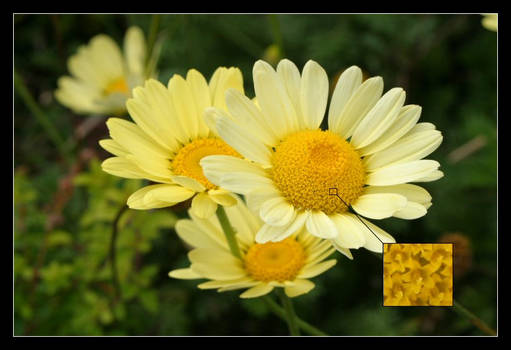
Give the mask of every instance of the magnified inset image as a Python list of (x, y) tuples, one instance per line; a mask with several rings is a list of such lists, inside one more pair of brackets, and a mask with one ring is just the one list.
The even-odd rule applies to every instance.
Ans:
[(453, 246), (451, 242), (444, 244), (384, 244), (384, 271), (383, 276), (384, 306), (452, 306), (453, 302)]

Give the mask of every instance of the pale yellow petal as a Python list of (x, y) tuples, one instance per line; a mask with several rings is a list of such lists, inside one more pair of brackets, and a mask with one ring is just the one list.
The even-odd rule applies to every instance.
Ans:
[(236, 205), (237, 201), (235, 197), (229, 191), (222, 189), (218, 189), (214, 190), (209, 190), (208, 193), (209, 197), (218, 204), (219, 204), (226, 207)]
[(308, 218), (306, 222), (306, 227), (309, 232), (314, 235), (321, 238), (330, 239), (336, 237), (338, 234), (337, 228), (331, 219), (322, 211), (312, 212)]
[(296, 213), (292, 205), (288, 204), (286, 200), (282, 197), (277, 197), (268, 200), (264, 203), (262, 205), (259, 212), (262, 220), (266, 223), (273, 226), (284, 226), (288, 224), (296, 217)]
[(144, 35), (142, 31), (139, 27), (133, 26), (127, 29), (124, 40), (124, 52), (125, 58), (127, 65), (128, 70), (132, 73), (142, 75), (144, 74), (146, 57), (146, 44)]
[(338, 80), (332, 95), (328, 116), (328, 124), (330, 129), (334, 129), (340, 122), (338, 119), (347, 103), (351, 97), (362, 83), (362, 72), (360, 68), (356, 66), (352, 66), (342, 72)]
[(417, 160), (414, 161), (392, 165), (378, 169), (375, 172), (369, 173), (366, 179), (366, 184), (371, 185), (379, 186), (392, 185), (415, 181), (425, 177), (435, 170), (437, 170), (440, 165), (437, 161), (431, 160)]
[(337, 262), (337, 260), (333, 259), (318, 263), (320, 264), (312, 264), (303, 268), (300, 272), (297, 277), (300, 278), (312, 278), (324, 272), (334, 266)]
[(198, 279), (203, 277), (201, 276), (189, 268), (182, 268), (184, 269), (179, 269), (173, 270), (168, 273), (169, 277), (179, 279)]
[(309, 60), (304, 66), (302, 74), (300, 94), (301, 107), (301, 111), (307, 128), (314, 130), (319, 127), (325, 113), (329, 91), (328, 78), (324, 69), (317, 63), (315, 61)]
[(372, 219), (381, 219), (390, 217), (397, 211), (405, 207), (407, 203), (406, 197), (395, 193), (365, 193), (360, 196), (357, 199), (352, 205), (353, 209), (359, 214)]
[(307, 293), (312, 290), (315, 286), (316, 285), (312, 282), (308, 280), (302, 279), (295, 279), (294, 281), (294, 285), (292, 286), (285, 287), (285, 292), (288, 297), (296, 297)]
[(274, 287), (269, 285), (265, 283), (261, 283), (249, 289), (240, 295), (240, 298), (254, 298), (259, 297), (265, 295), (269, 293), (273, 290)]
[(214, 215), (217, 209), (217, 203), (210, 199), (208, 193), (204, 192), (199, 193), (193, 198), (191, 206), (191, 210), (193, 214), (201, 218), (208, 218)]

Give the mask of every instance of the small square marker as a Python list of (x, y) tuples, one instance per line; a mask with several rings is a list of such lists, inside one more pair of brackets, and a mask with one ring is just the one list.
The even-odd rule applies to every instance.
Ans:
[(329, 195), (332, 195), (337, 196), (338, 194), (338, 189), (336, 188), (329, 188)]

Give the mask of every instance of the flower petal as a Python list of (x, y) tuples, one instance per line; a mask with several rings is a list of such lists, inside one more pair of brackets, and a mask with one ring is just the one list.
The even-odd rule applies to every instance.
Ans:
[(378, 169), (375, 172), (369, 173), (366, 179), (366, 184), (371, 185), (379, 186), (392, 185), (415, 181), (425, 177), (435, 170), (437, 170), (440, 165), (437, 161), (431, 160), (417, 160), (409, 162), (392, 165)]
[(261, 283), (249, 289), (240, 295), (240, 298), (255, 298), (270, 293), (273, 289), (274, 287), (266, 283)]
[(395, 193), (364, 193), (352, 205), (353, 209), (359, 214), (372, 219), (381, 219), (390, 217), (397, 211), (405, 207), (407, 203), (406, 197)]
[(217, 209), (217, 203), (210, 199), (208, 193), (204, 192), (199, 193), (193, 198), (190, 211), (191, 210), (197, 217), (206, 219), (214, 215)]
[(306, 227), (309, 232), (314, 235), (321, 238), (330, 239), (337, 237), (338, 231), (335, 225), (329, 217), (322, 211), (312, 212), (308, 218), (306, 222)]
[(295, 279), (294, 282), (293, 280), (294, 284), (293, 286), (289, 286), (284, 288), (285, 292), (288, 297), (296, 297), (307, 293), (315, 287), (314, 283), (308, 280), (304, 279)]
[(268, 200), (263, 203), (260, 209), (260, 216), (263, 221), (268, 224), (274, 226), (285, 226), (292, 220), (296, 217), (296, 213), (293, 206), (287, 203), (287, 201), (282, 197), (277, 197)]
[(325, 113), (329, 91), (328, 78), (326, 72), (319, 64), (312, 60), (309, 60), (305, 65), (303, 69), (302, 75), (300, 92), (301, 110), (305, 123), (306, 127), (310, 129), (317, 129), (320, 125)]
[(362, 83), (362, 72), (360, 68), (356, 66), (351, 66), (342, 73), (339, 78), (334, 89), (332, 96), (328, 116), (328, 123), (330, 130), (339, 125), (338, 124), (338, 119), (347, 103), (351, 97)]

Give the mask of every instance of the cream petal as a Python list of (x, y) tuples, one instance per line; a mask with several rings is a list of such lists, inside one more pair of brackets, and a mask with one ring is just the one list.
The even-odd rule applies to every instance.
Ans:
[(390, 217), (397, 211), (405, 207), (407, 203), (406, 197), (395, 193), (364, 193), (352, 204), (353, 209), (359, 214), (372, 219), (381, 219)]
[(196, 192), (201, 192), (205, 191), (205, 188), (201, 183), (194, 179), (186, 176), (176, 175), (172, 175), (171, 178), (173, 182)]
[(268, 200), (262, 204), (259, 213), (262, 220), (266, 223), (273, 226), (285, 226), (296, 217), (296, 213), (292, 205), (288, 204), (284, 198), (280, 197), (276, 197)]
[(212, 200), (218, 204), (228, 207), (229, 206), (233, 206), (237, 204), (237, 200), (236, 199), (229, 191), (222, 189), (217, 189), (215, 190), (210, 190), (209, 189), (208, 194), (211, 200)]
[(208, 137), (209, 129), (203, 117), (204, 110), (211, 106), (211, 99), (209, 87), (207, 81), (201, 73), (194, 69), (190, 69), (187, 73), (186, 80), (192, 96), (197, 113), (196, 117), (198, 122), (198, 137)]
[(136, 164), (131, 160), (125, 157), (112, 157), (106, 159), (101, 165), (103, 171), (116, 176), (133, 179), (148, 179), (156, 182), (165, 183), (171, 183), (170, 179), (167, 177), (160, 177), (149, 173), (142, 169)]
[(338, 119), (341, 115), (342, 112), (348, 101), (362, 83), (362, 72), (360, 68), (356, 66), (351, 66), (342, 73), (339, 78), (334, 89), (331, 100), (328, 116), (328, 124), (330, 129), (335, 128), (339, 123)]
[(422, 123), (417, 123), (412, 129), (405, 134), (405, 136), (409, 136), (415, 133), (430, 130), (435, 130), (436, 128), (434, 124), (427, 122), (420, 122)]
[(284, 287), (285, 293), (288, 297), (296, 297), (307, 293), (315, 287), (314, 283), (308, 280), (302, 279), (295, 279), (294, 281), (294, 285), (292, 286)]
[(246, 197), (247, 206), (254, 212), (258, 212), (264, 202), (271, 199), (281, 196), (279, 192), (275, 187), (271, 186), (264, 186), (264, 187), (251, 191)]
[(366, 184), (370, 185), (379, 186), (392, 185), (409, 182), (412, 182), (425, 177), (435, 170), (437, 170), (440, 165), (437, 161), (431, 160), (418, 160), (410, 162), (387, 166), (379, 169), (374, 172), (368, 174), (366, 180)]
[(224, 67), (219, 67), (214, 73), (209, 83), (212, 106), (219, 108), (223, 110), (227, 110), (225, 102), (225, 93), (228, 89), (232, 88), (244, 93), (243, 84), (243, 79), (241, 71), (237, 68), (233, 67), (228, 68)]
[(303, 68), (300, 91), (301, 111), (307, 128), (312, 129), (318, 129), (325, 114), (329, 91), (328, 77), (324, 69), (317, 63), (315, 61), (309, 60)]
[(276, 242), (280, 241), (294, 234), (295, 233), (300, 231), (303, 227), (306, 221), (310, 215), (310, 211), (305, 211), (301, 213), (297, 213), (296, 217), (291, 221), (290, 222), (281, 233), (275, 236), (271, 239), (271, 241)]
[(182, 268), (184, 269), (179, 269), (173, 270), (168, 273), (169, 277), (179, 279), (198, 279), (203, 277), (201, 276), (189, 268)]
[(257, 174), (241, 172), (231, 172), (233, 173), (224, 174), (220, 179), (219, 183), (221, 187), (230, 191), (241, 194), (246, 195), (253, 191), (263, 187), (269, 186), (273, 186), (271, 180), (266, 177), (261, 176)]
[(269, 125), (261, 112), (251, 100), (237, 90), (233, 89), (226, 90), (226, 104), (230, 113), (239, 125), (243, 125), (246, 130), (250, 130), (250, 133), (265, 144), (271, 146), (278, 143), (278, 139), (272, 129), (271, 123)]
[(410, 131), (416, 124), (420, 117), (422, 109), (419, 105), (407, 105), (402, 107), (397, 119), (388, 130), (384, 133), (375, 141), (369, 145), (358, 150), (357, 150), (360, 155), (365, 156), (384, 150)]
[(153, 191), (156, 191), (164, 187), (170, 186), (163, 184), (158, 184), (156, 185), (152, 185), (146, 186), (138, 190), (131, 195), (127, 200), (127, 204), (129, 208), (134, 209), (138, 209), (142, 210), (172, 206), (177, 203), (172, 202), (164, 201), (153, 198), (146, 198), (147, 195)]
[(197, 248), (187, 253), (190, 261), (194, 264), (196, 263), (203, 264), (219, 265), (220, 266), (241, 268), (242, 264), (241, 260), (233, 256), (229, 251), (221, 250), (213, 248)]
[(249, 159), (264, 165), (271, 165), (271, 153), (268, 147), (259, 139), (252, 134), (252, 130), (244, 128), (244, 127), (236, 123), (232, 119), (224, 118), (218, 118), (216, 121), (216, 128), (219, 135), (224, 141), (245, 157)]
[(126, 156), (129, 152), (126, 150), (120, 145), (115, 141), (112, 139), (105, 139), (99, 141), (100, 146), (107, 151), (115, 155), (116, 156)]
[(240, 295), (240, 298), (254, 298), (259, 297), (263, 295), (265, 295), (269, 293), (273, 290), (274, 287), (266, 283), (261, 283), (249, 289)]
[(360, 122), (354, 131), (350, 143), (357, 149), (367, 146), (378, 139), (395, 121), (404, 103), (406, 94), (402, 88), (393, 88), (386, 93), (367, 114)]
[(439, 170), (435, 170), (433, 171), (427, 175), (418, 179), (415, 179), (414, 182), (430, 182), (435, 181), (443, 177), (444, 175), (445, 174), (441, 171)]
[(140, 75), (144, 75), (146, 56), (146, 44), (144, 35), (142, 31), (139, 27), (133, 26), (127, 29), (124, 40), (124, 54), (127, 66), (129, 72)]
[(348, 259), (353, 260), (353, 257), (349, 249), (343, 247), (338, 245), (337, 243), (332, 240), (330, 241), (337, 251), (338, 251), (342, 254), (346, 256)]
[[(170, 97), (167, 89), (160, 82), (150, 79), (146, 82), (144, 87), (137, 87), (132, 91), (134, 98), (130, 99), (126, 102), (127, 109), (131, 117), (135, 122), (145, 133), (156, 141), (169, 152), (177, 151), (179, 145), (175, 136), (178, 126), (173, 113), (173, 109), (170, 104)], [(157, 96), (152, 96), (152, 93), (148, 93), (150, 87), (152, 92), (156, 92)]]
[(296, 115), (299, 129), (305, 129), (306, 125), (301, 109), (300, 95), (301, 87), (301, 77), (300, 73), (298, 69), (294, 63), (287, 59), (283, 59), (278, 63), (276, 71), (280, 78), (291, 101), (295, 110)]
[(231, 156), (221, 155), (213, 155), (211, 156), (203, 157), (199, 163), (203, 170), (204, 175), (215, 185), (220, 186), (220, 180), (222, 176), (231, 172), (241, 172), (249, 174), (253, 174), (265, 177), (266, 173), (262, 168), (250, 162), (250, 161)]
[(312, 278), (324, 272), (334, 266), (337, 262), (337, 260), (333, 259), (331, 259), (318, 264), (307, 266), (303, 268), (300, 272), (298, 276), (298, 278)]
[(369, 230), (366, 226), (364, 231), (360, 231), (365, 235), (366, 241), (364, 248), (365, 248), (374, 252), (383, 253), (383, 243), (395, 243), (395, 239), (389, 234), (382, 229), (368, 221), (360, 217), (369, 228)]
[(432, 198), (428, 191), (421, 187), (417, 185), (411, 184), (398, 184), (400, 185), (384, 186), (370, 186), (366, 188), (365, 193), (394, 193), (399, 194), (406, 197), (409, 202), (416, 202), (422, 204), (430, 202)]
[(296, 117), (296, 113), (289, 97), (284, 87), (282, 82), (276, 72), (266, 62), (259, 60), (254, 65), (253, 71), (254, 87), (258, 103), (267, 121), (267, 125), (272, 125), (275, 133), (278, 138), (282, 138), (286, 135), (290, 133), (298, 130), (298, 122)]
[(175, 230), (178, 236), (185, 242), (189, 245), (195, 248), (212, 248), (221, 250), (227, 252), (229, 252), (227, 245), (219, 240), (215, 233), (208, 230), (205, 230), (196, 224), (193, 220), (187, 219), (178, 220), (175, 226)]
[(191, 212), (198, 217), (203, 218), (208, 218), (214, 215), (217, 209), (217, 203), (212, 200), (206, 192), (203, 192), (196, 194), (192, 201), (191, 208)]
[(226, 264), (202, 263), (192, 263), (191, 269), (205, 278), (219, 280), (229, 280), (241, 278), (246, 276), (244, 270), (238, 266)]
[(166, 202), (177, 203), (187, 200), (195, 194), (196, 192), (178, 185), (160, 185), (162, 186), (156, 187), (147, 193), (144, 200), (150, 200), (154, 199), (160, 201)]
[(443, 139), (440, 131), (434, 130), (430, 130), (413, 134), (412, 136), (404, 137), (396, 142), (392, 145), (384, 150), (364, 158), (363, 163), (367, 171), (372, 171), (389, 165), (407, 162), (421, 159), (427, 156), (437, 149)]
[(147, 173), (153, 175), (151, 176), (156, 177), (167, 180), (161, 182), (170, 182), (171, 180), (172, 173), (170, 169), (171, 168), (171, 164), (169, 160), (161, 158), (152, 157), (148, 155), (145, 157), (138, 155), (129, 154), (124, 157)]
[(314, 235), (318, 237), (327, 239), (331, 239), (337, 236), (338, 234), (337, 228), (333, 222), (324, 212), (319, 211), (317, 212), (312, 212), (306, 221), (306, 227), (309, 232)]
[(119, 118), (109, 118), (106, 123), (110, 133), (110, 136), (122, 147), (130, 153), (143, 157), (147, 155), (154, 158), (158, 158), (169, 159), (169, 152), (149, 137), (135, 124)]
[(371, 109), (377, 102), (381, 95), (383, 90), (383, 79), (380, 77), (373, 77), (363, 82), (355, 91), (347, 102), (339, 116), (335, 119), (333, 123), (329, 125), (329, 129), (340, 135), (346, 139), (352, 135), (354, 130), (359, 124), (362, 119)]
[(350, 248), (357, 249), (363, 246), (366, 242), (365, 236), (363, 231), (367, 229), (360, 221), (356, 216), (350, 213), (344, 214), (339, 214), (332, 216), (332, 219), (337, 228), (339, 233), (337, 237), (334, 238), (330, 241), (337, 247)]
[(408, 202), (406, 206), (400, 210), (396, 211), (393, 215), (395, 217), (408, 220), (415, 219), (419, 218), (425, 215), (426, 215), (427, 211), (425, 206), (421, 204), (414, 202)]
[(250, 287), (260, 283), (259, 282), (247, 277), (231, 280), (213, 281), (209, 281), (198, 285), (198, 288), (203, 289), (214, 289), (221, 288), (225, 290), (229, 289), (230, 290)]
[(282, 234), (286, 229), (286, 227), (274, 226), (272, 226), (268, 224), (263, 224), (256, 234), (255, 239), (256, 242), (262, 244), (270, 241)]
[(178, 74), (174, 74), (174, 76), (169, 80), (168, 89), (172, 105), (175, 111), (175, 119), (181, 127), (181, 132), (177, 135), (182, 143), (186, 143), (190, 140), (198, 139), (199, 135), (199, 118), (202, 119), (202, 111), (198, 112), (195, 105), (191, 89), (184, 78)]

